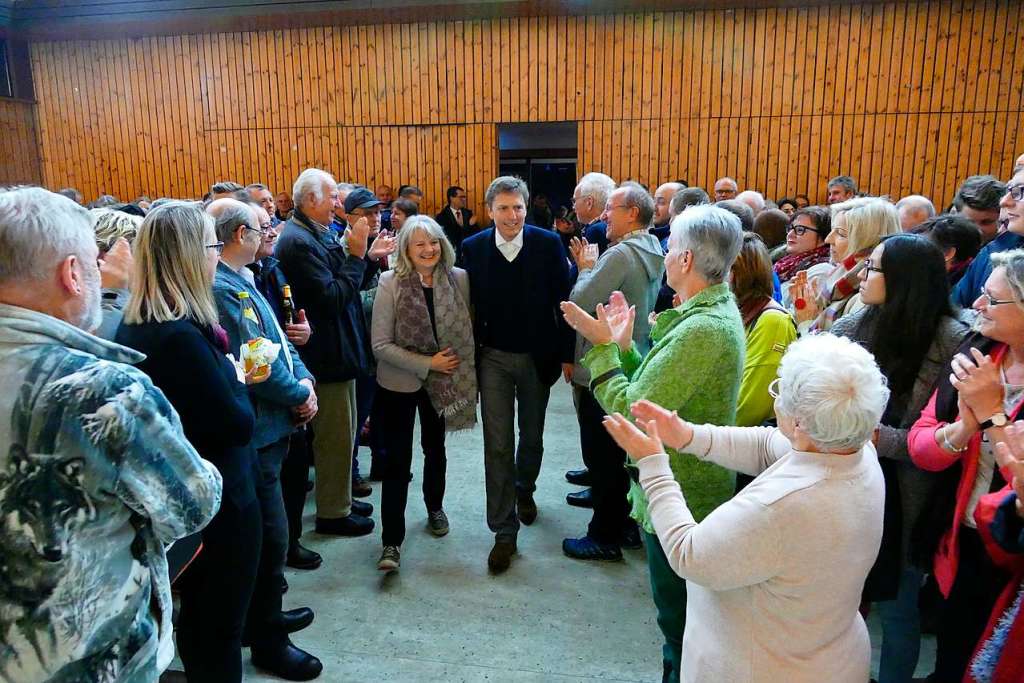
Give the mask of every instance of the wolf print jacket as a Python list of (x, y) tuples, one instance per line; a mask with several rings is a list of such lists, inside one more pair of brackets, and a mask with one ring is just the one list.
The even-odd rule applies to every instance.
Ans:
[(126, 364), (141, 361), (142, 354), (100, 339), (45, 314), (0, 303), (0, 681), (23, 682), (58, 681), (153, 682), (172, 659), (170, 591), (164, 545), (203, 528), (220, 506), (221, 474), (186, 441), (176, 412), (142, 372)]

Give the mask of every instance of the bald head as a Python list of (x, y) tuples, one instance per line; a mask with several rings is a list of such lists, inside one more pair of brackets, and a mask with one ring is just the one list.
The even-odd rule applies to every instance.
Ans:
[(671, 201), (676, 192), (683, 188), (682, 184), (674, 182), (669, 182), (663, 184), (658, 187), (654, 195), (655, 207), (655, 212), (653, 222), (655, 227), (663, 227), (669, 224), (671, 217), (670, 209), (671, 205)]
[(899, 200), (896, 204), (902, 230), (906, 233), (936, 215), (935, 207), (929, 199), (921, 195), (910, 195)]
[(730, 177), (722, 177), (717, 180), (714, 185), (714, 198), (716, 202), (719, 201), (734, 199), (738, 191), (738, 185), (736, 181)]

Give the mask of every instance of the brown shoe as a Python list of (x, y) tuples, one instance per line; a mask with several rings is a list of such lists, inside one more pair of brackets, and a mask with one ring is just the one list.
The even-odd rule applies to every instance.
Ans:
[(520, 521), (526, 525), (530, 525), (537, 519), (538, 510), (532, 493), (525, 493), (521, 492), (518, 496), (518, 516)]
[(352, 480), (352, 493), (353, 497), (362, 498), (368, 497), (372, 494), (373, 490), (368, 481), (362, 477), (357, 475)]
[(508, 569), (510, 565), (512, 555), (516, 553), (517, 549), (515, 540), (497, 539), (488, 557), (488, 566), (491, 572), (497, 574), (502, 573)]

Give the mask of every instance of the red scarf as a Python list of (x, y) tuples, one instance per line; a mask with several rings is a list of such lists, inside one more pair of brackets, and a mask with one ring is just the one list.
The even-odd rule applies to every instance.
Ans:
[(795, 254), (790, 254), (783, 257), (774, 265), (774, 269), (779, 278), (781, 284), (791, 279), (798, 272), (829, 260), (830, 248), (828, 244), (824, 244), (812, 250)]

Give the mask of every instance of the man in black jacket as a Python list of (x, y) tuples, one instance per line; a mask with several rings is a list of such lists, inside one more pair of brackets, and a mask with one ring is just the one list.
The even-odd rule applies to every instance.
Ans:
[(447, 189), (446, 195), (448, 206), (436, 215), (435, 219), (443, 229), (456, 254), (456, 264), (462, 266), (461, 247), (463, 240), (475, 231), (476, 221), (471, 212), (467, 207), (467, 194), (464, 188), (452, 186)]
[(369, 226), (364, 218), (347, 228), (341, 240), (328, 226), (338, 202), (338, 189), (333, 177), (320, 169), (305, 169), (293, 186), (294, 214), (283, 227), (274, 253), (291, 286), (296, 306), (304, 310), (314, 332), (306, 345), (299, 348), (302, 360), (318, 380), (319, 413), (312, 423), (314, 434), (314, 457), (317, 479), (315, 495), (317, 508), (316, 529), (319, 533), (347, 536), (365, 535), (373, 530), (372, 505), (351, 499), (352, 455), (356, 430), (356, 378), (372, 375), (373, 361), (360, 294), (368, 269), (377, 268), (373, 263), (394, 249), (393, 240), (377, 240), (368, 255)]
[[(529, 526), (538, 515), (533, 495), (542, 460), (544, 419), (551, 386), (562, 373), (568, 381), (572, 374), (573, 336), (560, 317), (559, 304), (569, 296), (568, 263), (559, 237), (550, 231), (525, 224), (529, 192), (522, 179), (507, 176), (494, 179), (486, 193), (489, 214), (496, 226), (471, 236), (463, 244), (464, 264), (470, 278), (484, 438), (488, 526), (495, 534), (495, 543), (487, 561), (492, 572), (506, 571), (515, 552), (520, 520)], [(519, 445), (515, 444), (516, 402), (519, 414)]]

